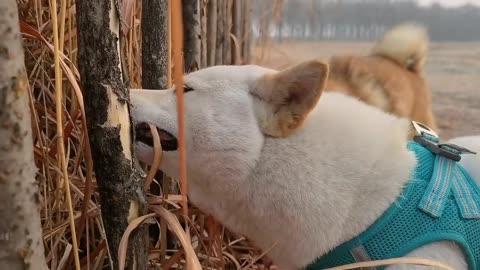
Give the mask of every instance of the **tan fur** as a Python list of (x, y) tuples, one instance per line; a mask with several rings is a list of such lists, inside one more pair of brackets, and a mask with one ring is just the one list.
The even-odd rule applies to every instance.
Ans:
[(325, 87), (328, 75), (328, 64), (316, 60), (306, 62), (276, 73), (266, 75), (259, 79), (254, 89), (251, 94), (257, 97), (257, 102), (262, 102), (262, 106), (255, 106), (258, 121), (264, 133), (274, 137), (285, 137), (289, 135), (300, 127), (307, 116), (317, 103)]
[(423, 76), (423, 69), (428, 48), (428, 38), (424, 29), (416, 25), (407, 24), (397, 26), (385, 34), (383, 38), (373, 48), (371, 55), (367, 56), (336, 56), (331, 58), (329, 62), (330, 68), (330, 74), (325, 91), (339, 91), (358, 98), (367, 103), (395, 115), (420, 122), (438, 132), (432, 110), (431, 103), (430, 90)]
[(428, 34), (422, 26), (414, 24), (407, 23), (405, 24), (401, 24), (393, 28), (389, 31), (385, 33), (382, 39), (378, 41), (372, 49), (372, 55), (377, 55), (385, 57), (397, 62), (400, 65), (407, 69), (418, 73), (422, 72), (428, 50), (429, 42)]

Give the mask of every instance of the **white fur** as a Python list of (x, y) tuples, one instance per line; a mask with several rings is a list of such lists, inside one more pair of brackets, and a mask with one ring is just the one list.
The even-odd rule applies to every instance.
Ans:
[[(413, 154), (405, 149), (409, 122), (384, 113), (357, 100), (337, 93), (324, 93), (315, 109), (310, 113), (302, 127), (287, 138), (272, 138), (263, 134), (258, 125), (254, 106), (262, 106), (250, 93), (256, 82), (263, 75), (274, 71), (256, 66), (215, 66), (186, 75), (184, 83), (195, 90), (185, 94), (187, 168), (190, 200), (200, 208), (213, 215), (231, 230), (245, 235), (263, 250), (275, 246), (267, 255), (284, 269), (298, 269), (305, 266), (334, 247), (360, 233), (373, 223), (400, 194), (416, 162)], [(162, 91), (139, 90), (131, 92), (132, 114), (136, 122), (149, 122), (177, 136), (175, 96), (172, 89)], [(425, 258), (436, 258), (460, 270), (467, 269), (465, 261), (457, 247), (445, 241), (428, 245), (410, 254)], [(164, 152), (161, 169), (173, 177), (178, 177), (178, 152)], [(140, 143), (137, 149), (139, 158), (146, 162), (152, 161), (152, 149)], [(418, 269), (412, 266), (394, 266), (387, 269)]]
[(462, 156), (460, 163), (470, 174), (474, 179), (480, 179), (480, 136), (466, 136), (464, 137), (460, 137), (452, 139), (448, 142), (464, 147), (473, 151), (477, 153), (476, 155), (466, 154)]

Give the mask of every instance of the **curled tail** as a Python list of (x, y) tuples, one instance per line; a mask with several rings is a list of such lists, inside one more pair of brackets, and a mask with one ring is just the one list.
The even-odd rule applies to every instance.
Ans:
[(429, 38), (426, 29), (420, 25), (409, 23), (404, 23), (396, 26), (384, 34), (383, 38), (376, 43), (373, 48), (371, 54), (388, 58), (396, 62), (406, 69), (420, 74), (423, 70), (428, 50)]

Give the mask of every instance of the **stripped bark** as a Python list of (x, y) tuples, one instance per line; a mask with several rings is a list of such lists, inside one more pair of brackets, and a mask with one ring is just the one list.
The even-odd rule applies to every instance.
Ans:
[(200, 2), (200, 7), (201, 35), (201, 51), (200, 56), (201, 60), (201, 64), (200, 68), (204, 68), (208, 66), (207, 49), (207, 1), (209, 0), (199, 0)]
[(242, 0), (233, 0), (232, 13), (232, 33), (235, 38), (235, 41), (232, 41), (231, 52), (232, 50), (232, 63), (236, 65), (240, 64), (241, 62), (242, 38), (243, 40), (242, 25)]
[[(119, 34), (120, 26), (117, 1), (77, 0), (76, 9), (79, 58), (78, 62), (84, 96), (84, 100), (88, 129), (100, 199), (101, 210), (108, 243), (113, 260), (114, 269), (118, 269), (118, 249), (121, 238), (130, 220), (146, 213), (146, 205), (140, 173), (134, 168), (134, 135), (131, 128), (132, 124), (129, 114), (129, 92), (123, 79), (122, 71), (125, 67), (121, 66)], [(146, 226), (141, 226), (131, 235), (127, 255), (127, 268), (146, 269), (147, 256), (146, 247), (147, 241)]]
[(224, 24), (223, 20), (224, 10), (224, 4), (225, 0), (217, 0), (217, 26), (216, 45), (215, 64), (218, 65), (222, 65), (223, 63), (223, 51), (224, 31)]
[(168, 72), (168, 0), (143, 0), (142, 4), (142, 84), (144, 89), (163, 89), (167, 88)]
[(188, 73), (199, 69), (200, 63), (200, 49), (201, 45), (200, 34), (200, 19), (199, 0), (190, 0), (182, 2), (183, 27), (184, 31), (184, 58), (185, 72)]
[(252, 4), (251, 0), (243, 0), (243, 5), (242, 9), (243, 17), (243, 36), (242, 49), (243, 63), (241, 64), (246, 64), (250, 63), (251, 53), (251, 41), (252, 31), (251, 27), (252, 21)]
[(217, 27), (217, 0), (208, 0), (207, 7), (207, 59), (208, 57), (207, 66), (211, 66), (215, 65), (216, 45)]
[(232, 25), (232, 0), (224, 0), (224, 12), (223, 17), (224, 29), (223, 51), (223, 64), (227, 65), (231, 64), (231, 40), (230, 36)]
[(36, 168), (34, 162), (30, 112), (27, 88), (28, 84), (26, 75), (24, 71), (24, 55), (19, 27), (17, 4), (15, 0), (1, 0), (0, 5), (0, 137), (0, 258), (0, 265), (2, 269), (10, 269), (14, 270), (21, 269), (48, 269), (45, 260), (41, 225), (40, 220), (40, 196), (35, 178)]

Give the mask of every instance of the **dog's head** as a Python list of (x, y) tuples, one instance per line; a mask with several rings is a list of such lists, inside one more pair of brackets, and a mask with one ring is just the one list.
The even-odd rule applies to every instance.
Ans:
[[(187, 167), (189, 173), (194, 172), (196, 177), (212, 177), (212, 172), (224, 176), (241, 174), (249, 171), (258, 159), (262, 148), (265, 136), (276, 137), (287, 137), (300, 127), (310, 111), (315, 107), (323, 90), (327, 78), (328, 66), (324, 63), (316, 61), (309, 61), (282, 71), (276, 71), (253, 65), (241, 66), (215, 66), (188, 74), (184, 77), (185, 93), (185, 116)], [(163, 151), (161, 169), (173, 177), (178, 177), (177, 107), (174, 87), (166, 90), (131, 90), (132, 116), (136, 122), (137, 144), (137, 153), (140, 160), (149, 163), (153, 158), (152, 138), (147, 124), (154, 124), (159, 132)]]

